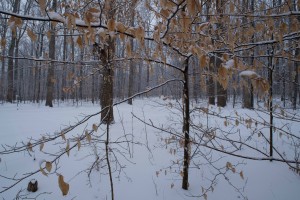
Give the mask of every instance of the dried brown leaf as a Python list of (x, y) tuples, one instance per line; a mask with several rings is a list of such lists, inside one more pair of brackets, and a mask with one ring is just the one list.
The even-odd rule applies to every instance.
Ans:
[(244, 180), (244, 177), (243, 172), (242, 170), (239, 174), (242, 179)]
[(31, 40), (35, 42), (37, 39), (37, 35), (29, 28), (27, 28), (27, 34), (30, 38)]
[(6, 39), (5, 38), (1, 38), (1, 47), (4, 48), (5, 48), (6, 44)]
[(77, 40), (76, 41), (77, 44), (82, 50), (83, 46), (83, 41), (81, 36), (78, 36)]
[(131, 57), (132, 55), (131, 47), (132, 49), (130, 41), (127, 41), (126, 46), (126, 53), (128, 57)]
[(226, 163), (226, 168), (229, 169), (231, 169), (232, 168), (232, 164), (229, 162)]
[(97, 132), (98, 128), (99, 127), (95, 124), (94, 123), (92, 127), (95, 132)]
[(195, 16), (196, 12), (196, 8), (197, 8), (195, 0), (187, 0), (187, 7), (188, 11), (191, 16)]
[(100, 10), (96, 8), (92, 8), (94, 7), (88, 9), (88, 11), (92, 13), (100, 13)]
[(32, 145), (29, 141), (27, 144), (27, 150), (32, 152), (34, 150), (32, 148), (34, 147)]
[(109, 19), (107, 23), (107, 27), (109, 31), (114, 31), (116, 27), (116, 24), (114, 19)]
[(67, 142), (66, 148), (66, 152), (69, 157), (70, 152), (70, 148), (69, 139)]
[(40, 169), (40, 170), (43, 175), (48, 176), (48, 175), (41, 166)]
[(40, 151), (42, 151), (44, 147), (44, 143), (41, 143), (40, 146)]
[(235, 125), (238, 126), (239, 124), (239, 120), (237, 118), (235, 121)]
[(48, 172), (51, 172), (52, 167), (52, 163), (48, 161), (47, 160), (45, 167)]
[(231, 170), (234, 174), (236, 171), (237, 170), (233, 167), (232, 166)]
[(66, 141), (65, 133), (62, 131), (61, 134), (62, 139)]
[(201, 55), (200, 60), (200, 66), (201, 68), (205, 68), (207, 65), (207, 59), (206, 55)]
[(77, 140), (78, 152), (80, 149), (81, 145), (80, 138), (78, 138)]
[(38, 0), (39, 5), (41, 13), (42, 13), (44, 16), (46, 7), (47, 3), (47, 0)]
[(235, 6), (233, 2), (231, 0), (230, 5), (230, 13), (233, 13), (234, 11)]
[(65, 182), (64, 181), (64, 177), (61, 175), (59, 175), (58, 180), (59, 187), (62, 192), (63, 196), (67, 195), (69, 190), (69, 184)]
[(87, 130), (85, 133), (87, 141), (90, 143), (91, 141), (91, 136), (88, 132)]
[(120, 22), (116, 22), (115, 24), (116, 30), (122, 33), (125, 33), (126, 29), (126, 26)]

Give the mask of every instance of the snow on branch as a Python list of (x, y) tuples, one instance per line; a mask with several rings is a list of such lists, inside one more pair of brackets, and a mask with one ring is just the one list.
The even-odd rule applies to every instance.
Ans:
[(234, 67), (235, 63), (236, 62), (232, 59), (228, 60), (223, 66), (224, 67), (227, 69), (230, 69)]
[(48, 15), (51, 20), (54, 20), (59, 21), (65, 23), (65, 18), (64, 18), (59, 14), (55, 12), (48, 12)]
[(239, 76), (241, 76), (243, 78), (248, 78), (253, 79), (258, 78), (261, 76), (259, 75), (255, 72), (250, 70), (246, 70), (241, 72), (240, 72)]
[[(53, 21), (62, 23), (66, 23), (66, 19), (59, 14), (55, 12), (48, 12), (48, 17), (39, 17), (27, 15), (23, 15), (12, 12), (1, 10), (0, 9), (0, 13), (19, 18), (23, 20), (40, 21)], [(95, 27), (101, 27), (106, 28), (106, 27), (97, 22), (90, 23), (90, 25), (86, 24), (83, 20), (76, 18), (76, 21), (75, 19), (76, 26), (83, 27), (90, 27), (88, 26)]]

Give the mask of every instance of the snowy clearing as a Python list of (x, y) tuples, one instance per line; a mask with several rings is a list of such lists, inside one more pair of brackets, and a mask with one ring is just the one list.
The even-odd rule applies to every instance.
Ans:
[[(208, 188), (207, 199), (211, 200), (228, 199), (241, 199), (246, 198), (250, 200), (262, 199), (267, 200), (299, 199), (300, 193), (300, 176), (293, 172), (286, 164), (274, 161), (254, 161), (234, 157), (202, 147), (192, 146), (193, 151), (201, 147), (203, 155), (198, 154), (193, 157), (190, 170), (189, 191), (181, 190), (181, 164), (183, 151), (169, 134), (145, 125), (139, 119), (179, 134), (181, 130), (181, 112), (176, 108), (176, 101), (156, 99), (146, 100), (134, 100), (134, 107), (124, 103), (114, 108), (115, 123), (111, 125), (110, 130), (111, 140), (116, 142), (111, 145), (111, 165), (114, 170), (113, 177), (115, 199), (134, 200), (145, 200), (164, 199), (168, 200), (195, 199), (204, 199), (201, 193)], [(69, 158), (65, 153), (58, 161), (49, 175), (45, 176), (39, 172), (0, 195), (1, 198), (8, 200), (18, 197), (37, 197), (37, 199), (63, 199), (67, 200), (76, 199), (110, 199), (110, 189), (108, 172), (104, 160), (99, 162), (88, 179), (89, 167), (94, 163), (96, 154), (104, 154), (103, 145), (86, 141), (78, 151), (77, 147), (71, 150)], [(1, 145), (19, 145), (22, 140), (26, 143), (55, 132), (59, 133), (63, 128), (78, 121), (88, 114), (97, 113), (100, 109), (98, 105), (85, 103), (78, 107), (66, 104), (56, 105), (52, 108), (34, 104), (5, 104), (0, 106), (0, 115)], [(55, 153), (66, 147), (66, 141), (59, 137), (57, 141), (46, 143), (41, 152), (38, 146), (33, 148), (33, 152), (23, 152), (11, 154), (0, 154), (0, 184), (1, 190), (15, 181), (6, 179), (2, 176), (10, 177), (15, 175), (16, 178), (26, 173), (36, 171), (43, 160), (50, 160), (54, 158), (50, 153)], [(191, 115), (194, 124), (201, 123), (224, 130), (238, 130), (239, 134), (231, 134), (232, 139), (239, 137), (249, 140), (251, 144), (258, 146), (267, 152), (268, 146), (262, 137), (257, 136), (255, 130), (260, 128), (259, 124), (255, 129), (254, 121), (249, 129), (232, 121), (212, 116), (211, 115), (206, 123), (207, 115), (203, 112), (198, 111)], [(259, 115), (254, 119), (267, 118), (264, 114), (240, 108), (236, 109), (210, 107), (209, 109), (223, 116), (233, 116), (237, 115), (245, 117)], [(76, 143), (73, 139), (83, 134), (86, 129), (91, 130), (93, 124), (99, 122), (99, 116), (95, 116), (66, 135), (71, 144)], [(274, 134), (274, 145), (285, 152), (286, 157), (293, 156), (294, 149), (290, 148), (287, 137)], [(65, 180), (70, 186), (69, 194), (63, 197), (59, 188), (57, 173), (63, 175)], [(35, 193), (30, 193), (26, 190), (28, 182), (32, 179), (38, 180), (39, 190)], [(106, 128), (102, 124), (92, 138), (103, 139)], [(291, 124), (289, 128), (299, 136), (299, 127)], [(244, 155), (256, 157), (251, 151), (241, 149)], [(208, 160), (213, 161), (215, 167), (220, 167), (221, 171), (215, 170), (208, 164)], [(191, 105), (191, 109), (201, 108), (205, 110), (206, 104), (200, 105)], [(225, 168), (228, 161), (234, 166), (234, 170)], [(285, 122), (276, 120), (277, 125)], [(267, 130), (260, 129), (262, 133)], [(227, 144), (223, 143), (225, 149)]]

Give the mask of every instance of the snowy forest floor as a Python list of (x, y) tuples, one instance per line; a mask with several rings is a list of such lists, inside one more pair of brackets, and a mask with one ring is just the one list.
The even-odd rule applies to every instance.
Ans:
[[(115, 200), (167, 200), (200, 199), (219, 200), (223, 199), (276, 200), (296, 200), (300, 198), (300, 176), (291, 170), (284, 162), (256, 161), (233, 157), (201, 147), (192, 147), (192, 153), (195, 148), (202, 148), (201, 152), (194, 155), (191, 163), (189, 185), (189, 191), (181, 190), (181, 178), (180, 174), (183, 151), (169, 134), (144, 124), (139, 119), (144, 120), (148, 123), (179, 134), (181, 130), (181, 111), (177, 109), (178, 105), (174, 100), (155, 99), (139, 99), (134, 101), (133, 106), (124, 103), (114, 107), (114, 115), (115, 123), (110, 126), (111, 141), (116, 142), (110, 145), (111, 151), (110, 157), (112, 167), (114, 171), (113, 176)], [(108, 172), (105, 160), (101, 160), (88, 178), (88, 173), (97, 155), (101, 157), (105, 155), (104, 144), (91, 143), (83, 141), (80, 149), (73, 148), (68, 158), (66, 154), (60, 158), (54, 173), (44, 176), (41, 172), (23, 181), (5, 193), (0, 194), (1, 199), (10, 200), (19, 195), (19, 199), (54, 199), (77, 200), (110, 199), (110, 188)], [(33, 141), (49, 134), (58, 133), (65, 127), (76, 122), (85, 116), (99, 111), (101, 106), (88, 103), (78, 106), (65, 103), (51, 108), (35, 104), (6, 104), (0, 105), (0, 115), (1, 145), (15, 145), (24, 142)], [(38, 170), (42, 160), (53, 160), (55, 153), (60, 152), (66, 145), (65, 141), (60, 138), (56, 141), (45, 143), (42, 153), (38, 147), (34, 147), (31, 153), (23, 152), (4, 155), (0, 153), (0, 175), (8, 177), (18, 177), (24, 174)], [(268, 143), (256, 134), (258, 129), (267, 135), (268, 129), (250, 124), (250, 128), (229, 120), (225, 122), (223, 118), (196, 112), (190, 115), (194, 125), (230, 130), (230, 137), (234, 138), (239, 137), (245, 138), (250, 144), (268, 153)], [(256, 119), (268, 119), (267, 115), (256, 111), (252, 111), (240, 108), (232, 109), (231, 107), (222, 109), (211, 107), (210, 109), (223, 116), (251, 116)], [(289, 158), (293, 156), (297, 147), (292, 145), (288, 137), (284, 135), (274, 134), (274, 145)], [(94, 123), (99, 123), (100, 116), (95, 116), (68, 134), (66, 138), (73, 142), (72, 138), (84, 134), (86, 129), (91, 130)], [(62, 174), (65, 180), (70, 186), (69, 194), (63, 198), (58, 185), (57, 173)], [(33, 178), (38, 180), (39, 188), (36, 193), (27, 193), (27, 183)], [(288, 129), (300, 137), (300, 126), (295, 122), (289, 122)], [(102, 124), (95, 134), (94, 138), (105, 138), (106, 127)], [(0, 177), (0, 188), (8, 186), (15, 181)], [(250, 151), (241, 149), (238, 153), (249, 156), (258, 156)], [(204, 103), (191, 105), (191, 109), (208, 106)], [(284, 120), (278, 119), (274, 121), (278, 126), (286, 124)], [(235, 171), (226, 169), (226, 165), (229, 161), (234, 167)], [(225, 149), (229, 144), (219, 144)], [(206, 197), (201, 195), (209, 189)], [(196, 131), (193, 127), (191, 132)]]

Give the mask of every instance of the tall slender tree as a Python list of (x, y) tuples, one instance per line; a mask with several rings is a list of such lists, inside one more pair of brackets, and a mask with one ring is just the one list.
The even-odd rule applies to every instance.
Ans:
[[(46, 102), (45, 106), (53, 107), (53, 103), (54, 87), (54, 81), (55, 83), (54, 74), (54, 67), (55, 67), (53, 59), (54, 61), (55, 59), (55, 40), (56, 42), (55, 35), (55, 27), (54, 23), (50, 23), (50, 31), (49, 50), (49, 58), (53, 61), (50, 61), (50, 63), (48, 67), (47, 82), (47, 87)], [(52, 4), (52, 8), (55, 12), (56, 11), (57, 5), (57, 0), (53, 0)]]
[[(219, 30), (219, 34), (217, 34), (217, 40), (224, 38), (225, 32), (224, 21), (223, 15), (225, 7), (225, 1), (223, 0), (217, 0), (216, 3), (216, 11), (218, 15), (219, 13), (219, 21), (217, 24), (217, 29)], [(223, 85), (219, 82), (221, 81), (217, 81), (217, 105), (221, 107), (225, 107), (227, 103), (227, 89), (225, 89)], [(221, 54), (217, 53), (214, 59), (215, 59), (215, 63), (217, 71), (218, 70), (220, 70), (222, 62), (221, 58)], [(217, 78), (221, 79), (224, 77), (219, 77)]]
[[(7, 101), (12, 103), (15, 98), (14, 89), (14, 55), (16, 43), (16, 36), (17, 32), (16, 31), (16, 27), (14, 26), (12, 30), (11, 39), (8, 52), (9, 57), (8, 60), (8, 72), (7, 87), (8, 87), (7, 91), (7, 95), (6, 99)], [(16, 13), (20, 10), (19, 9), (21, 1), (19, 0), (15, 0), (13, 4), (13, 12)]]

